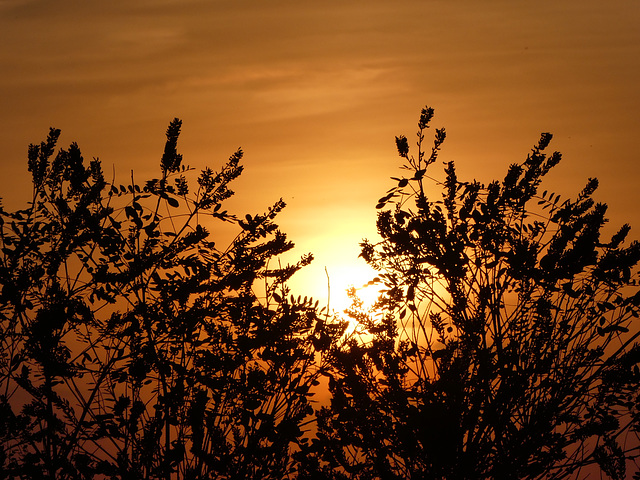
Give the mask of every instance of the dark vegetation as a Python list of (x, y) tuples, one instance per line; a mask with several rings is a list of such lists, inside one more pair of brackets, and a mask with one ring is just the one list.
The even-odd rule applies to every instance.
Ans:
[[(284, 205), (278, 202), (264, 214), (237, 219), (223, 209), (224, 200), (233, 194), (228, 185), (241, 174), (241, 150), (232, 155), (220, 172), (202, 171), (193, 185), (176, 149), (181, 123), (175, 119), (168, 128), (160, 178), (120, 187), (107, 184), (97, 159), (85, 167), (77, 145), (53, 155), (59, 132), (52, 129), (46, 142), (29, 148), (29, 169), (33, 176), (34, 194), (29, 208), (14, 213), (2, 212), (1, 381), (2, 477), (9, 478), (91, 478), (101, 475), (113, 478), (283, 478), (293, 471), (292, 446), (305, 441), (302, 434), (311, 414), (310, 391), (326, 362), (325, 352), (341, 331), (319, 319), (311, 300), (291, 298), (284, 282), (311, 258), (306, 256), (296, 265), (272, 268), (269, 262), (293, 246), (272, 221)], [(219, 248), (207, 230), (224, 221), (238, 222), (239, 232), (229, 246)], [(261, 299), (254, 291), (261, 286)]]
[[(552, 136), (545, 133), (523, 163), (510, 166), (504, 179), (486, 185), (458, 180), (453, 162), (446, 164), (442, 180), (432, 177), (446, 132), (437, 128), (431, 148), (423, 141), (434, 111), (426, 107), (421, 113), (415, 157), (404, 135), (395, 139), (406, 172), (377, 204), (379, 243), (363, 242), (361, 257), (379, 272), (380, 297), (374, 309), (364, 310), (356, 296), (347, 316), (356, 324), (355, 332), (309, 299), (292, 296), (286, 282), (312, 258), (305, 255), (297, 264), (281, 266), (277, 257), (293, 247), (273, 221), (284, 205), (280, 200), (263, 214), (237, 218), (223, 209), (230, 183), (242, 173), (240, 150), (217, 172), (207, 169), (197, 174), (183, 164), (177, 149), (181, 121), (170, 122), (159, 178), (123, 186), (108, 184), (97, 159), (85, 164), (77, 144), (55, 152), (60, 131), (52, 129), (45, 143), (29, 147), (28, 166), (33, 178), (33, 198), (25, 210), (0, 212), (0, 478), (240, 479), (322, 478), (373, 479), (581, 478), (594, 471), (619, 480), (636, 471), (640, 418), (638, 320), (640, 297), (636, 283), (640, 244), (624, 242), (630, 228), (626, 224), (609, 239), (601, 239), (607, 207), (591, 200), (598, 181), (591, 180), (575, 199), (565, 200), (541, 188), (543, 177), (560, 161), (559, 153), (545, 153)], [(237, 235), (227, 246), (214, 243), (215, 230), (223, 222), (237, 226)], [(312, 401), (326, 384), (331, 394), (325, 403)]]

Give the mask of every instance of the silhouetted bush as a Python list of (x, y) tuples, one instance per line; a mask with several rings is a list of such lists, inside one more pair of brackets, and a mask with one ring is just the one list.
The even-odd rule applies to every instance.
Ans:
[[(76, 143), (54, 155), (60, 131), (52, 129), (45, 143), (29, 147), (28, 166), (33, 178), (33, 198), (28, 207), (13, 213), (0, 209), (0, 478), (120, 478), (124, 479), (181, 478), (279, 479), (296, 474), (292, 454), (308, 441), (305, 433), (312, 409), (310, 402), (328, 348), (343, 333), (343, 326), (319, 317), (317, 306), (307, 299), (292, 298), (285, 282), (312, 257), (305, 257), (297, 264), (274, 268), (272, 260), (293, 246), (272, 221), (285, 204), (280, 200), (264, 214), (237, 219), (222, 208), (225, 200), (233, 194), (228, 185), (242, 173), (240, 150), (233, 154), (218, 173), (206, 168), (191, 182), (192, 169), (184, 167), (176, 146), (182, 123), (176, 119), (169, 124), (160, 177), (138, 184), (119, 186), (107, 184), (98, 159), (86, 166)], [(220, 222), (237, 222), (241, 230), (229, 245), (221, 248), (210, 238)]]
[(458, 179), (453, 161), (446, 163), (442, 180), (430, 177), (446, 135), (444, 129), (436, 129), (433, 147), (425, 147), (424, 135), (435, 112), (425, 107), (420, 115), (416, 156), (411, 155), (407, 137), (396, 137), (397, 149), (407, 173), (377, 202), (379, 243), (363, 242), (361, 257), (378, 271), (383, 292), (375, 309), (364, 312), (356, 300), (350, 315), (359, 322), (358, 333), (333, 352), (334, 371), (330, 377), (331, 405), (318, 412), (318, 434), (307, 462), (307, 475), (315, 478), (390, 479), (564, 478), (585, 476), (585, 467), (598, 467), (611, 478), (625, 479), (625, 464), (638, 457), (639, 374), (637, 262), (640, 258), (640, 244), (624, 242), (630, 228), (626, 224), (609, 240), (600, 239), (607, 206), (591, 199), (598, 184), (593, 178), (575, 199), (565, 200), (541, 188), (542, 179), (560, 160), (560, 153), (545, 154), (552, 135), (545, 133), (523, 163), (510, 166), (504, 179), (487, 185)]

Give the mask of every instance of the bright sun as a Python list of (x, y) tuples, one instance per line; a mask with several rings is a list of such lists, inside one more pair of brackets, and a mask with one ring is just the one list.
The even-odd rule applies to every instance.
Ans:
[(370, 281), (376, 277), (376, 272), (366, 265), (352, 265), (334, 265), (326, 267), (325, 278), (325, 291), (328, 291), (327, 301), (328, 299), (329, 310), (335, 312), (338, 316), (343, 315), (345, 310), (352, 306), (352, 302), (347, 293), (349, 289), (354, 288), (357, 296), (363, 303), (363, 307), (365, 310), (373, 306), (378, 297), (381, 288), (379, 284), (371, 285)]

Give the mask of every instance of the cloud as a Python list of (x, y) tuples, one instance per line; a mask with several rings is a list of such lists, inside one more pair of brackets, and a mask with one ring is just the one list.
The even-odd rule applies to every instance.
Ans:
[(393, 69), (380, 61), (379, 65), (346, 66), (329, 68), (305, 68), (289, 70), (286, 75), (265, 77), (259, 80), (261, 87), (255, 89), (251, 95), (254, 101), (264, 108), (264, 114), (273, 119), (280, 119), (318, 115), (351, 109), (365, 102), (376, 93), (381, 95), (389, 89), (389, 78)]

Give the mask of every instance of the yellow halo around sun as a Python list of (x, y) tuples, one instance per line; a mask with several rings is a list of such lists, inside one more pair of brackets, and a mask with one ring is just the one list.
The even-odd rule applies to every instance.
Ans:
[(346, 317), (345, 310), (351, 308), (353, 301), (349, 294), (349, 290), (353, 290), (355, 294), (362, 303), (362, 309), (366, 311), (373, 307), (380, 293), (381, 285), (378, 283), (372, 283), (372, 280), (377, 277), (376, 272), (366, 265), (360, 264), (344, 264), (342, 265), (334, 265), (326, 267), (326, 275), (328, 295), (328, 302), (329, 310), (339, 316)]

